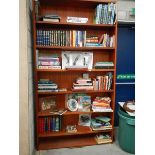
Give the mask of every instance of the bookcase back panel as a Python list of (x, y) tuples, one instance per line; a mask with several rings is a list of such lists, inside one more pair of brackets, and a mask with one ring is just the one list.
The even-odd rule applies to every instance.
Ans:
[(56, 30), (84, 30), (99, 31), (104, 31), (106, 33), (111, 33), (111, 31), (114, 32), (114, 28), (116, 27), (112, 26), (108, 26), (96, 25), (93, 23), (80, 24), (79, 22), (78, 24), (72, 23), (68, 23), (65, 21), (66, 22), (61, 21), (59, 24), (47, 22), (42, 23), (38, 22), (36, 25), (37, 30), (38, 29), (42, 29), (49, 30), (51, 29)]
[(43, 5), (60, 6), (58, 7), (65, 6), (70, 6), (72, 8), (80, 7), (81, 8), (95, 8), (97, 4), (104, 3), (106, 3), (111, 2), (116, 3), (116, 0), (63, 0), (63, 2), (62, 4), (62, 0), (58, 0), (54, 1), (54, 0), (53, 1), (49, 0), (40, 0), (40, 3), (43, 7)]
[[(62, 121), (62, 125), (64, 129), (65, 129), (67, 125), (77, 125), (78, 127), (79, 123), (79, 114), (75, 115), (64, 115)], [(108, 113), (104, 112), (105, 113), (94, 113), (90, 114), (92, 119), (93, 118), (100, 116), (105, 116), (111, 118), (112, 117), (112, 113)], [(88, 127), (79, 126), (80, 130), (78, 131), (88, 131)]]
[(88, 21), (88, 23), (93, 23), (94, 14), (95, 10), (92, 8), (87, 8), (79, 7), (77, 6), (75, 11), (75, 8), (64, 6), (64, 5), (62, 6), (58, 5), (60, 6), (55, 5), (57, 6), (52, 6), (48, 5), (50, 6), (42, 6), (41, 11), (41, 16), (43, 16), (47, 14), (55, 14), (60, 16), (61, 17), (60, 21), (62, 22), (66, 22), (66, 20), (68, 16), (73, 17), (71, 16), (76, 17), (82, 17), (90, 19)]

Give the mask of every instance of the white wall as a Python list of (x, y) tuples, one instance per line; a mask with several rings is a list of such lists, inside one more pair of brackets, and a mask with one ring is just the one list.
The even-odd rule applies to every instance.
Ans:
[[(118, 0), (117, 5), (118, 16), (118, 20), (133, 21), (135, 20), (135, 17), (134, 16), (130, 16), (129, 13), (130, 8), (135, 8), (135, 1), (133, 0)], [(123, 17), (124, 15), (124, 19), (121, 19), (121, 15)]]
[(32, 37), (33, 32), (32, 25), (32, 1), (30, 0), (28, 0), (28, 5), (27, 9), (28, 17), (27, 15), (28, 20), (27, 27), (28, 39), (27, 37), (28, 41), (27, 39), (28, 45), (27, 43), (28, 49), (28, 79), (28, 103), (29, 101), (28, 107), (29, 115), (28, 113), (29, 127), (29, 145), (30, 155), (33, 154), (34, 154), (34, 102), (33, 79), (33, 54)]
[(19, 38), (20, 42), (19, 53), (19, 61), (20, 65), (19, 69), (20, 83), (20, 92), (19, 97), (20, 95), (19, 104), (19, 112), (20, 116), (19, 121), (19, 128), (20, 126), (19, 133), (19, 137), (20, 135), (19, 142), (19, 154), (22, 155), (34, 155), (34, 121), (33, 116), (34, 118), (33, 97), (33, 84), (32, 63), (32, 41), (31, 36), (32, 32), (31, 23), (31, 11), (32, 5), (31, 0), (21, 0), (19, 1), (20, 15), (19, 14), (20, 22), (19, 20), (20, 28), (20, 34)]
[(19, 105), (19, 117), (20, 115), (19, 122), (19, 144), (19, 154), (22, 155), (29, 155), (29, 137), (28, 130), (29, 132), (28, 125), (28, 67), (27, 58), (28, 60), (27, 51), (27, 11), (26, 7), (27, 5), (25, 0), (21, 0), (19, 1), (20, 15), (19, 23), (20, 25), (20, 34), (19, 39), (20, 43), (19, 54), (19, 62), (20, 66), (19, 67), (20, 85), (19, 92), (20, 92)]

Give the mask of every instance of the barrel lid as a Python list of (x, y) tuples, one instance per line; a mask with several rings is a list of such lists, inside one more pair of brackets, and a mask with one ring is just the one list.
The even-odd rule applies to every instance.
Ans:
[(134, 119), (136, 117), (134, 116), (130, 116), (121, 106), (119, 109), (119, 113), (128, 118), (130, 118)]

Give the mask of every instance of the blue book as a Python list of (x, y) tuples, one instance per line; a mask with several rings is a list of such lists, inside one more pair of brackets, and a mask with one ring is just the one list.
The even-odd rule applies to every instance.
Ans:
[(52, 116), (50, 119), (50, 131), (53, 131), (53, 125)]
[(76, 41), (75, 46), (78, 47), (78, 39), (79, 35), (78, 37), (78, 31), (76, 31)]

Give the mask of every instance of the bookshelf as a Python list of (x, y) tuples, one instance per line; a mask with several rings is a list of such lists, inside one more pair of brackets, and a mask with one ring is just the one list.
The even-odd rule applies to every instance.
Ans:
[[(98, 144), (95, 138), (96, 135), (101, 134), (109, 134), (113, 142), (114, 136), (114, 119), (115, 97), (116, 62), (117, 36), (117, 22), (110, 24), (101, 23), (96, 24), (94, 20), (95, 10), (99, 4), (106, 5), (109, 3), (117, 4), (115, 0), (68, 0), (60, 1), (40, 0), (37, 2), (33, 0), (33, 45), (34, 51), (33, 55), (34, 59), (34, 70), (35, 110), (35, 142), (37, 150), (53, 149), (58, 148), (87, 146)], [(111, 111), (93, 111), (92, 107), (90, 107), (90, 111), (71, 111), (67, 106), (70, 94), (74, 96), (81, 94), (91, 98), (91, 106), (96, 97), (106, 97), (111, 99), (109, 103)], [(70, 52), (71, 58), (73, 53), (75, 54), (81, 53), (81, 55), (90, 53), (93, 55), (92, 68), (81, 68), (79, 67), (70, 69), (64, 68), (62, 70), (63, 60), (62, 52)], [(92, 119), (96, 119), (98, 117), (106, 117), (110, 118), (111, 129), (101, 130), (92, 130), (91, 125)], [(50, 113), (50, 110), (39, 110), (42, 108), (40, 100), (48, 97), (52, 103), (54, 102), (57, 109), (63, 109), (67, 110), (64, 114), (60, 115)], [(73, 89), (73, 83), (80, 77), (85, 74), (88, 76), (92, 83), (92, 89), (83, 89), (77, 90)], [(38, 68), (38, 59), (44, 58), (53, 55), (57, 55), (51, 58), (52, 60), (61, 62), (59, 68)], [(100, 39), (103, 34), (108, 34), (110, 39), (112, 40), (112, 47), (110, 41), (108, 46), (103, 46), (103, 40), (101, 44), (98, 43), (92, 46), (87, 46), (86, 43), (88, 38), (94, 36)], [(60, 22), (44, 21), (40, 18), (48, 14), (53, 14), (53, 13), (61, 17)], [(67, 17), (81, 17), (89, 19), (86, 23), (75, 23), (66, 21)], [(94, 68), (96, 62), (113, 62), (114, 67), (110, 68)], [(82, 115), (87, 115), (91, 116), (90, 125), (85, 126), (80, 124), (79, 121), (80, 116), (83, 117)], [(72, 133), (66, 131), (66, 126), (75, 124), (77, 131)], [(77, 41), (76, 39), (74, 43), (75, 32), (77, 36), (83, 36), (81, 45), (76, 45)], [(53, 88), (57, 91), (39, 91), (39, 87), (44, 87)], [(95, 89), (95, 83), (98, 86), (101, 81), (104, 88), (99, 88)], [(50, 80), (42, 83), (41, 79)], [(53, 126), (56, 128), (59, 121), (59, 127), (55, 130)], [(52, 43), (47, 39), (51, 37)], [(42, 42), (38, 39), (44, 38)], [(61, 89), (67, 89), (59, 91), (59, 87)], [(101, 80), (97, 79), (102, 76)], [(36, 13), (39, 15), (37, 19)], [(111, 74), (113, 78), (109, 78)], [(39, 3), (39, 5), (35, 5)]]

